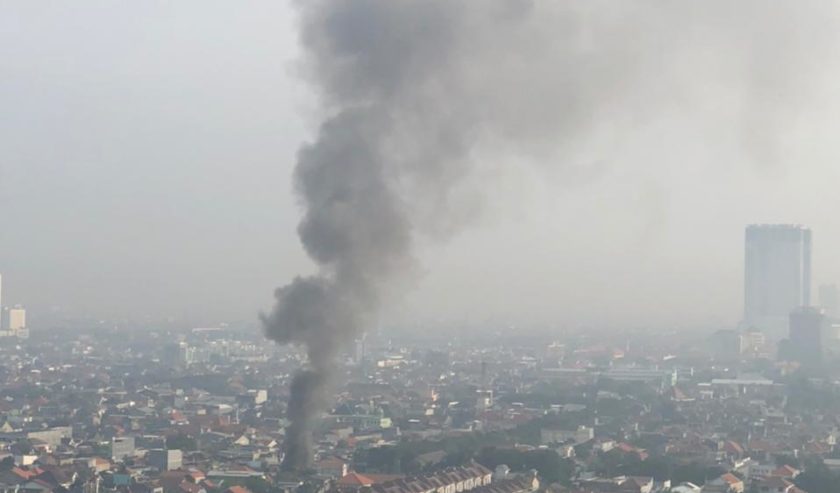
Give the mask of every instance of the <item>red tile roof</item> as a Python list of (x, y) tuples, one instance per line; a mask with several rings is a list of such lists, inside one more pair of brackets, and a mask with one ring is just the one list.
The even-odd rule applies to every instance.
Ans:
[(726, 473), (721, 476), (720, 475), (720, 479), (728, 484), (736, 484), (742, 482), (742, 480), (733, 474), (731, 473)]
[(799, 470), (798, 470), (789, 465), (783, 465), (776, 469), (771, 473), (771, 476), (776, 476), (784, 478), (794, 477), (799, 474)]
[(226, 490), (225, 489), (226, 493), (251, 493), (251, 491), (245, 487), (244, 486), (234, 485), (236, 486), (232, 486)]
[(355, 487), (368, 486), (374, 484), (374, 480), (367, 476), (355, 472), (351, 472), (338, 480), (338, 486), (351, 486)]

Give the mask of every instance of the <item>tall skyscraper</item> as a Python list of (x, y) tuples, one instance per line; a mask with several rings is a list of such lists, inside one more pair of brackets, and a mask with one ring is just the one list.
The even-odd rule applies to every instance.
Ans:
[(801, 307), (811, 305), (811, 230), (799, 225), (751, 225), (746, 228), (745, 241), (744, 324), (745, 328), (753, 328), (765, 331), (773, 340), (784, 337), (789, 321), (790, 314)]

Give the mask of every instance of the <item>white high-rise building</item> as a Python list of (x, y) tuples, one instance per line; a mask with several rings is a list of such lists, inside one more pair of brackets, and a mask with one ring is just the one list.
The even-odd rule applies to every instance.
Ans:
[(17, 305), (9, 310), (9, 325), (8, 330), (11, 332), (17, 332), (21, 330), (26, 328), (26, 313), (24, 308), (19, 305)]
[(777, 340), (785, 336), (790, 314), (795, 310), (811, 304), (811, 249), (812, 237), (811, 230), (799, 225), (751, 225), (746, 228), (745, 241), (744, 317), (743, 324), (746, 329), (755, 328), (767, 333), (770, 338)]

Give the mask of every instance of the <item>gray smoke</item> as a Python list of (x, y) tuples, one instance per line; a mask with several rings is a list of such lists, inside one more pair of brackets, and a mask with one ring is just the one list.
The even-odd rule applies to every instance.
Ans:
[(315, 277), (299, 278), (276, 291), (277, 305), (263, 320), (267, 335), (276, 342), (305, 344), (309, 362), (291, 384), (285, 467), (304, 469), (312, 458), (310, 436), (319, 415), (328, 403), (338, 353), (360, 334), (386, 298), (398, 292), (414, 270), (410, 247), (417, 235), (451, 231), (460, 225), (460, 215), (451, 206), (457, 185), (478, 163), (518, 155), (567, 167), (572, 157), (588, 151), (602, 161), (589, 147), (604, 136), (626, 135), (672, 109), (712, 125), (736, 122), (746, 153), (767, 162), (776, 159), (779, 128), (803, 102), (833, 30), (828, 4), (754, 1), (662, 1), (394, 0), (301, 0), (298, 4), (301, 20), (304, 70), (321, 97), (324, 119), (315, 141), (301, 148), (295, 173), (296, 187), (305, 213), (298, 230), (304, 247), (321, 269)]

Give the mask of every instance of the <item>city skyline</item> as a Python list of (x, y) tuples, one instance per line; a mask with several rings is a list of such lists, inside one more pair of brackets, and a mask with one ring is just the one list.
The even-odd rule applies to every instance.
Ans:
[[(296, 14), (283, 2), (260, 2), (232, 17), (224, 7), (187, 2), (175, 7), (151, 4), (104, 9), (43, 8), (25, 2), (9, 4), (0, 29), (9, 72), (0, 101), (6, 110), (0, 123), (7, 141), (0, 164), (0, 196), (6, 225), (0, 247), (9, 300), (19, 300), (44, 319), (174, 320), (196, 326), (229, 321), (258, 323), (257, 314), (271, 308), (271, 292), (284, 279), (316, 271), (302, 250), (295, 231), (299, 213), (290, 176), (298, 143), (312, 139), (319, 113), (316, 96), (302, 73)], [(679, 47), (676, 58), (697, 60), (693, 66), (648, 60), (658, 71), (655, 80), (638, 81), (608, 125), (595, 127), (553, 155), (546, 141), (534, 142), (533, 153), (496, 153), (496, 149), (478, 149), (479, 169), (445, 200), (459, 212), (416, 236), (416, 279), (403, 297), (381, 314), (386, 325), (485, 323), (572, 327), (590, 326), (723, 327), (742, 316), (741, 234), (745, 223), (803, 223), (819, 231), (820, 247), (814, 250), (815, 283), (833, 283), (840, 278), (840, 263), (829, 254), (840, 242), (832, 207), (824, 205), (840, 176), (831, 126), (840, 104), (830, 96), (822, 78), (807, 76), (815, 66), (833, 75), (832, 51), (811, 48), (833, 44), (835, 32), (819, 22), (828, 17), (815, 8), (794, 16), (781, 6), (766, 12), (766, 26), (790, 18), (813, 25), (802, 40), (797, 25), (775, 27), (792, 75), (777, 79), (779, 86), (752, 91), (750, 76), (734, 70), (742, 59), (763, 60), (760, 26), (730, 51), (728, 32), (708, 39), (711, 47), (695, 45), (667, 27), (690, 22), (718, 29), (715, 18), (680, 16), (675, 6), (673, 25), (639, 13), (645, 31), (674, 40), (666, 44), (622, 33), (633, 53), (644, 53), (649, 43)], [(657, 113), (635, 113), (651, 98), (646, 87), (656, 87)], [(770, 131), (779, 138), (759, 155), (754, 144)], [(417, 205), (418, 215), (431, 219), (439, 212)], [(223, 32), (228, 41), (207, 43)], [(445, 244), (436, 239), (460, 231)], [(595, 15), (592, 29), (604, 29)]]
[(838, 493), (840, 474), (840, 266), (837, 210), (840, 110), (840, 2), (535, 0), (253, 0), (244, 4), (198, 0), (128, 2), (7, 0), (0, 2), (0, 386), (0, 493)]
[[(745, 226), (743, 276), (743, 318), (729, 325), (736, 326), (742, 331), (759, 330), (777, 340), (787, 335), (790, 315), (800, 308), (814, 306), (832, 313), (837, 287), (833, 284), (820, 284), (818, 303), (812, 300), (813, 283), (812, 276), (812, 230), (806, 226), (799, 224), (750, 224)], [(0, 307), (5, 308), (4, 318), (6, 325), (11, 325), (11, 310), (23, 308), (19, 302), (9, 306), (3, 305), (0, 296)], [(0, 272), (0, 293), (2, 293), (2, 276)], [(717, 327), (700, 327), (701, 330), (709, 330)], [(219, 321), (223, 326), (229, 321)], [(144, 323), (140, 320), (132, 323)]]

